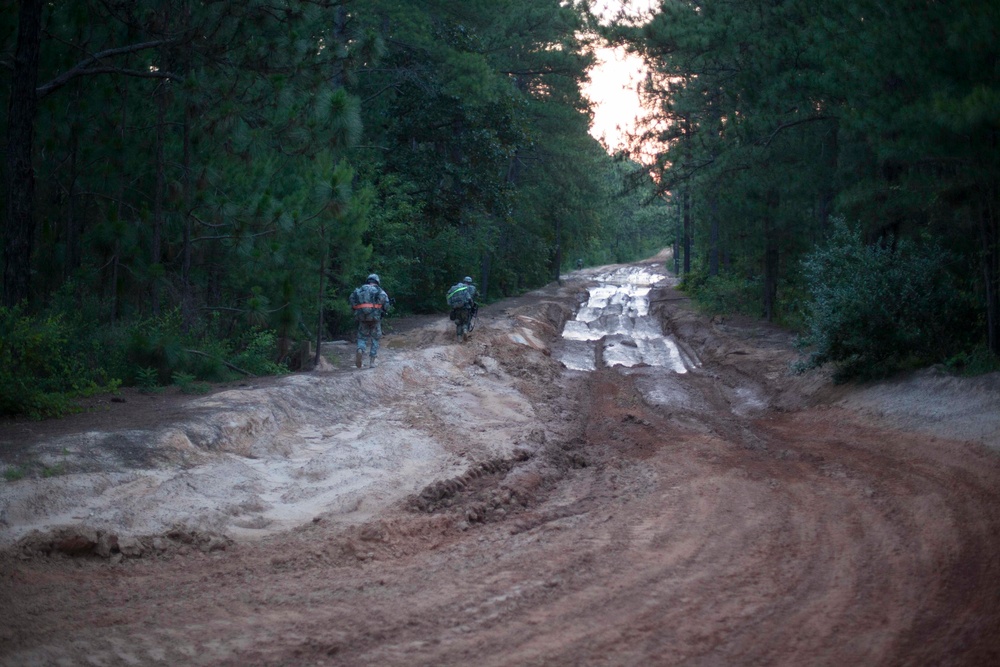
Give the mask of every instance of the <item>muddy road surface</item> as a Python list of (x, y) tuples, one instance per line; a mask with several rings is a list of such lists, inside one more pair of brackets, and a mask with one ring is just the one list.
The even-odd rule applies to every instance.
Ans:
[(833, 386), (823, 374), (791, 376), (792, 336), (762, 323), (700, 316), (672, 286), (661, 257), (636, 265), (586, 269), (532, 294), (484, 307), (470, 341), (459, 345), (445, 317), (393, 320), (376, 369), (354, 369), (351, 345), (329, 345), (329, 365), (318, 371), (217, 389), (205, 396), (127, 394), (59, 422), (5, 424), (0, 431), (0, 588), (0, 665), (328, 665), (431, 666), (502, 665), (999, 665), (1000, 657), (1000, 377), (958, 380), (933, 371), (867, 387)]

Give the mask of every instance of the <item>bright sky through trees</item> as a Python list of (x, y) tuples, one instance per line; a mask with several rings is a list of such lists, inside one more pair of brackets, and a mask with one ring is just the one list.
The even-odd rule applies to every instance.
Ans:
[[(594, 118), (591, 127), (591, 134), (601, 142), (612, 153), (625, 147), (628, 133), (634, 131), (637, 118), (646, 114), (640, 103), (637, 89), (644, 75), (641, 59), (626, 54), (622, 48), (601, 48), (596, 51), (598, 63), (590, 72), (591, 82), (585, 89), (585, 93), (595, 104)], [(631, 16), (641, 16), (659, 3), (655, 0), (594, 0), (593, 5), (596, 12), (608, 22), (624, 9)]]

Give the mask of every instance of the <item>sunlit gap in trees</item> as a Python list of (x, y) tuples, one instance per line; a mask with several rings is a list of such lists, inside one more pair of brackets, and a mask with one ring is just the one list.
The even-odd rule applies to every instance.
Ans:
[[(623, 47), (597, 47), (595, 51), (596, 62), (590, 71), (590, 81), (584, 88), (584, 93), (594, 106), (590, 132), (611, 154), (625, 152), (644, 164), (650, 164), (656, 161), (657, 148), (643, 143), (640, 138), (656, 122), (649, 108), (644, 106), (638, 90), (647, 75), (647, 70), (641, 58), (627, 53)], [(605, 26), (615, 21), (639, 24), (647, 22), (659, 4), (657, 0), (593, 0), (592, 7)]]

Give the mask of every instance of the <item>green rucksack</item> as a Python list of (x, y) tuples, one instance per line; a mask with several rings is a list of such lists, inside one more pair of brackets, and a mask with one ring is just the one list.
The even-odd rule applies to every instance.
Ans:
[(458, 283), (449, 290), (447, 297), (447, 302), (450, 307), (455, 308), (462, 308), (471, 305), (472, 299), (468, 285), (464, 283)]
[(379, 302), (380, 290), (378, 286), (369, 283), (358, 287), (352, 294), (349, 300), (357, 318), (362, 321), (371, 321), (378, 320), (380, 316), (381, 306)]

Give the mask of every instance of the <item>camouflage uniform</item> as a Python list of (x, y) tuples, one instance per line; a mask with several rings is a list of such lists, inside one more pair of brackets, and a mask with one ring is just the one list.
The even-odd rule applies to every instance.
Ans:
[(448, 292), (449, 297), (456, 293), (464, 292), (468, 294), (468, 298), (465, 305), (458, 307), (452, 308), (452, 318), (456, 326), (456, 335), (459, 340), (467, 340), (468, 334), (468, 328), (471, 321), (473, 309), (475, 307), (476, 289), (472, 283), (471, 277), (466, 277), (463, 281), (451, 287)]
[[(358, 326), (357, 337), (356, 366), (360, 368), (366, 352), (367, 340), (371, 340), (369, 359), (369, 366), (374, 368), (379, 348), (379, 341), (382, 336), (381, 319), (388, 308), (390, 300), (385, 291), (381, 289), (378, 274), (371, 274), (365, 283), (374, 287), (368, 300), (362, 304), (357, 291), (350, 294), (349, 301), (355, 313)], [(375, 308), (374, 319), (370, 320), (363, 319), (362, 308)]]

